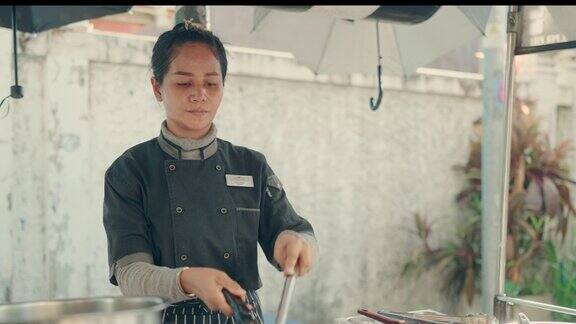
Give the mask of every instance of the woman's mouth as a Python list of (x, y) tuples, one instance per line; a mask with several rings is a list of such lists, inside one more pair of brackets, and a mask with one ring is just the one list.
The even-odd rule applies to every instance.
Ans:
[(186, 111), (186, 112), (191, 114), (195, 116), (203, 116), (207, 114), (209, 112), (206, 110), (189, 110), (191, 111)]

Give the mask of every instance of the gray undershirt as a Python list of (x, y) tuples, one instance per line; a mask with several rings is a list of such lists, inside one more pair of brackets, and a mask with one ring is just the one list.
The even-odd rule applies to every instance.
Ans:
[[(174, 303), (193, 298), (186, 294), (180, 284), (180, 274), (185, 268), (172, 268), (154, 265), (153, 258), (149, 253), (140, 252), (125, 256), (117, 261), (113, 267), (115, 276), (121, 291), (124, 296), (157, 296), (166, 299), (169, 303)], [(216, 152), (216, 150), (203, 149), (210, 145), (216, 145), (216, 138), (217, 130), (213, 123), (207, 135), (198, 140), (178, 137), (168, 130), (166, 121), (163, 121), (161, 129), (162, 135), (171, 142), (180, 146), (180, 159), (199, 159), (208, 157)], [(293, 234), (303, 239), (312, 246), (315, 254), (315, 260), (318, 255), (318, 245), (314, 236), (310, 233), (300, 233), (290, 230), (286, 230), (279, 234)], [(201, 150), (209, 156), (201, 154)], [(172, 150), (166, 152), (172, 155)]]

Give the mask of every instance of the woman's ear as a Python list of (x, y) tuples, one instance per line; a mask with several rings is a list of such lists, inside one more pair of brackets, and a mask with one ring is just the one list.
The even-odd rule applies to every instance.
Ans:
[(162, 100), (162, 96), (160, 90), (160, 85), (154, 77), (151, 77), (151, 83), (153, 90), (155, 96), (158, 102), (161, 102)]

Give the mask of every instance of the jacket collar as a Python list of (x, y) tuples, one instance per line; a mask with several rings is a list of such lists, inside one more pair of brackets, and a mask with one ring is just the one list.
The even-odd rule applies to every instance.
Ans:
[(167, 127), (166, 121), (163, 121), (161, 127), (161, 131), (157, 139), (161, 149), (175, 159), (182, 160), (205, 160), (217, 152), (217, 130), (215, 124), (212, 123), (210, 130), (206, 136), (198, 140), (179, 137), (172, 133)]

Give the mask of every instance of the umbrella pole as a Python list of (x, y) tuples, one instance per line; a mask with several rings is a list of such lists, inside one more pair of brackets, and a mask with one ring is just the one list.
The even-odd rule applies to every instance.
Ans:
[(514, 62), (519, 24), (518, 6), (509, 6), (507, 20), (507, 42), (506, 65), (505, 83), (506, 101), (506, 107), (504, 159), (504, 169), (501, 186), (502, 186), (501, 197), (501, 214), (499, 251), (498, 274), (497, 282), (498, 294), (495, 298), (494, 305), (494, 314), (498, 319), (501, 324), (510, 319), (510, 304), (498, 300), (498, 296), (505, 296), (506, 264), (506, 249), (508, 217), (508, 204), (511, 149), (511, 141), (512, 125), (514, 109)]
[(11, 86), (11, 97), (15, 99), (19, 99), (23, 97), (22, 87), (18, 85), (18, 74), (17, 51), (17, 29), (16, 10), (16, 6), (12, 6), (12, 20), (13, 42), (13, 49), (14, 71), (14, 75), (15, 85)]

